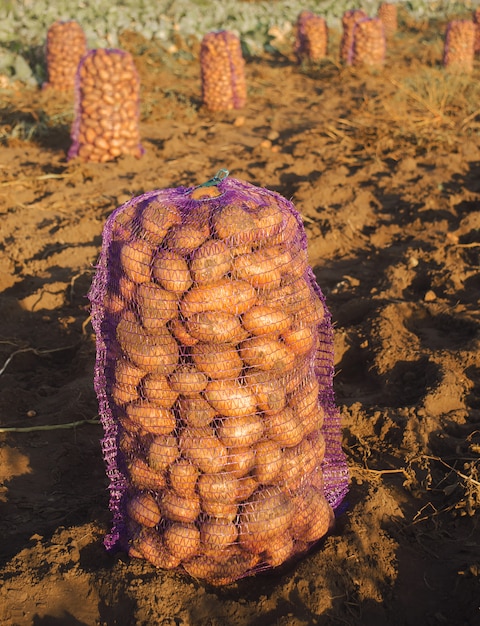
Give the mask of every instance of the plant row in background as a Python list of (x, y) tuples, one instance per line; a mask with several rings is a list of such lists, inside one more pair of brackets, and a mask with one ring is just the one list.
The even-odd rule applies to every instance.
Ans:
[[(146, 38), (154, 40), (168, 49), (173, 49), (175, 40), (179, 35), (185, 39), (193, 37), (199, 40), (210, 30), (228, 29), (240, 37), (244, 51), (250, 54), (258, 54), (275, 46), (275, 36), (278, 32), (289, 36), (300, 12), (306, 10), (321, 15), (331, 28), (340, 28), (342, 15), (349, 9), (362, 9), (369, 15), (376, 15), (381, 2), (374, 0), (355, 1), (349, 0), (311, 0), (307, 5), (297, 0), (283, 0), (251, 2), (228, 0), (219, 4), (209, 0), (161, 0), (154, 2), (124, 0), (120, 3), (112, 3), (107, 0), (83, 1), (62, 0), (52, 3), (47, 0), (7, 0), (0, 5), (0, 73), (32, 85), (43, 82), (45, 78), (45, 67), (43, 51), (47, 29), (57, 20), (75, 20), (81, 24), (91, 47), (119, 47), (118, 35), (126, 30), (136, 31)], [(450, 15), (464, 16), (480, 5), (478, 0), (459, 2), (448, 0), (411, 0), (393, 3), (415, 19), (444, 19)]]
[[(48, 79), (43, 89), (74, 92), (74, 119), (71, 131), (72, 144), (68, 154), (69, 159), (78, 157), (85, 161), (106, 162), (127, 153), (140, 158), (143, 153), (139, 134), (140, 83), (133, 59), (130, 53), (115, 48), (99, 48), (87, 51), (87, 40), (82, 28), (75, 20), (54, 22), (48, 30), (46, 52)], [(247, 82), (245, 76), (245, 64), (239, 37), (231, 31), (221, 30), (208, 33), (202, 38), (199, 57), (203, 106), (212, 111), (220, 111), (244, 108), (247, 100)], [(349, 9), (342, 17), (342, 34), (339, 53), (340, 61), (345, 65), (379, 68), (384, 64), (388, 39), (393, 37), (397, 29), (397, 5), (390, 3), (381, 3), (376, 17), (369, 17), (362, 9)], [(480, 9), (476, 9), (471, 20), (452, 20), (446, 29), (443, 61), (446, 68), (458, 72), (471, 72), (476, 46), (476, 33), (480, 28)], [(298, 62), (320, 62), (326, 57), (328, 46), (328, 28), (325, 18), (309, 11), (302, 11), (296, 21), (294, 49)]]

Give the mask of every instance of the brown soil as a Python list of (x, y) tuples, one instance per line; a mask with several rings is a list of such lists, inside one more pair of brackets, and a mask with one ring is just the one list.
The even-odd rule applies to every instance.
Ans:
[[(476, 60), (473, 76), (449, 75), (441, 68), (441, 38), (433, 27), (410, 23), (390, 42), (385, 70), (344, 69), (337, 64), (338, 35), (332, 34), (330, 59), (316, 67), (298, 67), (289, 52), (248, 60), (249, 102), (244, 110), (213, 115), (201, 108), (197, 48), (181, 48), (173, 55), (125, 33), (121, 45), (133, 53), (142, 79), (142, 135), (146, 156), (98, 165), (66, 162), (72, 106), (70, 97), (18, 88), (3, 92), (0, 203), (1, 222), (0, 331), (0, 622), (4, 625), (250, 625), (305, 626), (313, 624), (472, 625), (480, 623), (480, 547), (478, 521), (480, 498), (480, 358), (479, 354), (480, 146), (478, 105), (480, 66)], [(145, 562), (106, 552), (101, 542), (110, 525), (106, 476), (99, 443), (102, 435), (92, 383), (95, 347), (86, 299), (106, 217), (125, 200), (152, 189), (200, 184), (222, 167), (233, 176), (290, 197), (303, 216), (309, 240), (310, 260), (336, 323), (336, 397), (344, 419), (344, 444), (351, 472), (351, 488), (332, 535), (296, 564), (222, 588), (211, 588), (177, 573), (158, 571)]]

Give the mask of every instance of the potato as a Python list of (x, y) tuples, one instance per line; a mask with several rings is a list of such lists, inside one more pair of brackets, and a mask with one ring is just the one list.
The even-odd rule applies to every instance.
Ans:
[(200, 185), (200, 186), (194, 188), (189, 194), (191, 199), (196, 200), (203, 200), (215, 197), (221, 196), (222, 192), (215, 186), (204, 186)]
[(225, 471), (214, 473), (204, 473), (199, 476), (197, 485), (203, 509), (205, 501), (222, 503), (227, 504), (231, 504), (236, 501), (237, 485), (237, 478)]
[(180, 565), (180, 559), (169, 552), (166, 548), (161, 537), (157, 531), (153, 529), (144, 529), (137, 538), (135, 538), (129, 552), (131, 556), (135, 556), (139, 555), (154, 565), (155, 567), (163, 569), (174, 569)]
[(284, 388), (286, 393), (289, 394), (295, 391), (298, 387), (302, 385), (305, 379), (311, 375), (312, 369), (312, 359), (304, 356), (296, 356), (292, 370), (283, 375), (279, 376), (279, 382)]
[(115, 363), (115, 371), (114, 376), (116, 384), (126, 387), (133, 387), (137, 388), (145, 374), (145, 372), (124, 358), (122, 359), (118, 359)]
[(199, 248), (210, 236), (210, 230), (209, 221), (210, 209), (205, 203), (190, 211), (184, 218), (183, 223), (175, 226), (170, 230), (165, 240), (165, 244), (168, 248), (179, 251), (183, 254), (187, 254)]
[(280, 269), (283, 275), (288, 276), (290, 279), (304, 277), (309, 268), (308, 255), (307, 249), (303, 247), (303, 242), (299, 240), (287, 245), (279, 245), (270, 249), (274, 254), (275, 252), (278, 259), (282, 259)]
[(179, 394), (171, 388), (165, 375), (159, 374), (150, 374), (144, 378), (141, 385), (141, 392), (146, 401), (163, 408), (169, 409), (173, 406)]
[(292, 502), (278, 487), (269, 486), (260, 488), (240, 507), (239, 528), (239, 541), (242, 547), (249, 551), (258, 554), (268, 549), (270, 538), (288, 531), (292, 521), (294, 513)]
[(326, 441), (324, 436), (322, 432), (317, 430), (312, 432), (307, 439), (312, 447), (315, 460), (316, 466), (317, 467), (323, 462), (326, 450)]
[(199, 427), (208, 426), (218, 413), (200, 394), (194, 395), (193, 394), (188, 397), (180, 397), (177, 404), (178, 406), (178, 415), (187, 425)]
[(231, 270), (231, 256), (229, 248), (224, 242), (216, 240), (209, 240), (203, 244), (193, 252), (190, 264), (190, 269), (193, 280), (197, 283), (208, 283), (217, 281), (223, 277)]
[(253, 476), (247, 475), (239, 478), (237, 485), (237, 491), (236, 498), (239, 503), (241, 503), (248, 499), (255, 491), (259, 487), (259, 483), (255, 479)]
[(259, 232), (258, 233), (258, 238), (262, 240), (267, 240), (277, 235), (282, 231), (285, 218), (281, 207), (272, 199), (265, 198), (265, 202), (269, 203), (255, 208), (254, 219)]
[(302, 225), (293, 212), (289, 209), (284, 212), (284, 218), (282, 230), (276, 235), (269, 240), (270, 245), (285, 244), (292, 245), (300, 235), (302, 227)]
[(192, 284), (192, 280), (187, 262), (179, 253), (169, 250), (160, 250), (155, 255), (152, 262), (152, 275), (155, 281), (163, 288), (176, 294), (181, 294), (188, 290)]
[(323, 493), (312, 487), (307, 487), (305, 490), (294, 496), (293, 501), (294, 514), (291, 526), (291, 532), (294, 539), (308, 543), (316, 541), (325, 535), (331, 530), (334, 520), (334, 514)]
[(193, 364), (182, 364), (169, 376), (168, 380), (171, 388), (183, 396), (190, 397), (197, 397), (198, 394), (205, 389), (208, 382), (208, 379), (205, 373), (201, 371)]
[(129, 279), (126, 275), (118, 277), (112, 277), (111, 284), (107, 286), (107, 291), (105, 295), (104, 304), (105, 310), (110, 314), (114, 315), (119, 313), (128, 307), (133, 297), (134, 292), (136, 288), (136, 283)]
[(192, 315), (186, 322), (186, 328), (188, 333), (193, 337), (204, 342), (237, 343), (246, 338), (248, 334), (242, 327), (239, 317), (235, 315), (222, 311), (205, 311)]
[(266, 547), (265, 561), (272, 567), (277, 567), (283, 563), (292, 555), (294, 548), (294, 543), (290, 532), (284, 530), (284, 532), (276, 534), (269, 539), (267, 549)]
[[(131, 239), (134, 232), (136, 232), (136, 225), (138, 221), (138, 214), (140, 203), (138, 198), (134, 198), (134, 199), (121, 206), (110, 219), (112, 219), (112, 242), (126, 242)], [(117, 250), (117, 246), (112, 246), (112, 252)]]
[[(119, 424), (121, 427), (119, 437), (118, 445), (125, 458), (132, 458), (138, 453), (138, 444), (137, 435), (141, 429), (138, 429), (134, 423), (124, 417), (123, 419), (119, 417)], [(131, 423), (132, 427), (128, 428)]]
[(125, 301), (119, 294), (112, 291), (107, 291), (104, 296), (103, 305), (105, 312), (109, 315), (115, 316), (122, 312), (125, 309), (126, 305)]
[(244, 254), (236, 257), (233, 262), (232, 267), (232, 274), (235, 278), (246, 281), (257, 288), (263, 288), (272, 289), (280, 286), (281, 278), (281, 273), (274, 258), (271, 258), (265, 250), (260, 249), (248, 254)]
[(317, 402), (311, 409), (310, 413), (304, 413), (300, 418), (302, 425), (304, 436), (310, 435), (320, 431), (323, 427), (324, 422), (325, 418), (325, 410), (321, 403), (322, 402)]
[(242, 321), (244, 328), (250, 333), (254, 335), (268, 335), (274, 338), (278, 338), (280, 334), (289, 330), (292, 322), (291, 316), (280, 308), (277, 308), (263, 304), (259, 304), (252, 307), (242, 315)]
[(166, 479), (164, 473), (152, 469), (149, 465), (139, 458), (135, 458), (127, 464), (127, 471), (130, 479), (133, 485), (142, 490), (162, 491), (166, 486)]
[(308, 281), (305, 278), (301, 277), (292, 281), (286, 282), (277, 288), (271, 289), (262, 293), (262, 303), (277, 308), (281, 308), (286, 312), (290, 314), (295, 313), (299, 313), (313, 297), (313, 291)]
[(297, 310), (294, 316), (294, 324), (303, 325), (307, 326), (310, 325), (315, 327), (322, 323), (325, 318), (325, 308), (319, 297), (315, 293), (312, 297), (305, 301), (303, 306), (301, 309)]
[(160, 509), (163, 516), (171, 521), (178, 522), (189, 523), (194, 522), (200, 513), (200, 499), (198, 495), (185, 498), (172, 491), (167, 491), (162, 498), (160, 502)]
[[(182, 564), (185, 570), (193, 577), (199, 579), (203, 579), (208, 583), (217, 586), (222, 586), (227, 585), (246, 575), (259, 561), (258, 556), (247, 552), (234, 545), (215, 552), (209, 550), (209, 554), (196, 556)], [(213, 555), (219, 557), (214, 560)]]
[(243, 363), (235, 347), (230, 344), (209, 342), (205, 343), (201, 342), (192, 347), (191, 354), (193, 360), (197, 368), (206, 375), (214, 379), (229, 379), (238, 377), (243, 367)]
[(172, 435), (157, 435), (152, 441), (148, 450), (147, 457), (149, 466), (156, 471), (163, 471), (170, 467), (169, 466), (175, 462), (180, 455), (178, 444), (176, 437)]
[(308, 379), (296, 388), (288, 397), (288, 404), (299, 418), (303, 425), (304, 435), (313, 431), (322, 429), (325, 415), (324, 409), (319, 399), (320, 387), (319, 381), (315, 375), (311, 374)]
[(220, 442), (212, 428), (208, 427), (193, 427), (187, 426), (182, 432), (179, 439), (179, 445), (183, 455), (193, 463), (197, 468), (206, 473), (213, 473), (222, 471), (227, 463), (227, 448)]
[(246, 281), (224, 278), (214, 282), (200, 285), (192, 287), (184, 296), (180, 304), (180, 311), (185, 318), (188, 318), (195, 314), (205, 311), (224, 311), (236, 315), (241, 315), (257, 302), (257, 294), (253, 286)]
[(303, 439), (301, 443), (293, 447), (285, 448), (283, 452), (283, 457), (282, 478), (281, 482), (282, 488), (288, 493), (294, 493), (310, 480), (310, 476), (320, 464), (323, 457), (319, 457), (316, 453), (316, 451), (308, 439)]
[(228, 417), (235, 417), (248, 416), (256, 412), (256, 399), (253, 393), (247, 388), (235, 380), (214, 380), (209, 382), (204, 393), (207, 400), (221, 415)]
[(310, 476), (310, 482), (311, 486), (321, 493), (324, 493), (324, 485), (325, 487), (323, 472), (321, 466), (317, 466)]
[(154, 527), (160, 522), (161, 516), (159, 507), (154, 497), (148, 493), (137, 493), (127, 500), (126, 508), (127, 516), (134, 521), (143, 526), (148, 527)]
[(263, 436), (264, 430), (263, 420), (260, 415), (256, 414), (245, 415), (226, 417), (222, 419), (217, 427), (217, 435), (221, 442), (229, 448), (241, 447), (241, 448), (253, 445)]
[(123, 405), (136, 400), (139, 398), (139, 393), (138, 388), (144, 374), (143, 370), (140, 369), (125, 359), (119, 358), (115, 364), (115, 381), (112, 387), (112, 397), (117, 405)]
[(225, 471), (238, 478), (245, 476), (250, 472), (254, 465), (255, 461), (255, 451), (253, 447), (247, 446), (240, 446), (238, 447), (233, 447), (228, 450), (228, 456), (227, 463), (225, 467)]
[(157, 246), (162, 243), (170, 228), (181, 223), (181, 215), (178, 208), (171, 204), (163, 203), (160, 197), (149, 199), (141, 211), (141, 218), (142, 234), (144, 239)]
[(211, 518), (207, 518), (200, 526), (200, 539), (202, 547), (206, 550), (211, 550), (217, 552), (235, 543), (238, 535), (238, 528), (234, 523), (225, 519)]
[(125, 323), (121, 322), (117, 327), (116, 334), (123, 352), (138, 368), (143, 370), (147, 373), (168, 374), (172, 373), (175, 369), (177, 365), (179, 356), (179, 348), (176, 341), (165, 327), (157, 330), (155, 334), (149, 333), (138, 324), (126, 320)]
[(258, 408), (268, 414), (269, 413), (281, 411), (286, 405), (286, 395), (281, 380), (270, 372), (266, 372), (261, 370), (250, 369), (245, 372), (245, 386), (249, 388), (255, 395)]
[(170, 483), (174, 491), (180, 496), (187, 498), (193, 497), (196, 492), (196, 485), (199, 474), (199, 470), (187, 459), (180, 458), (170, 465), (168, 472)]
[(181, 561), (193, 557), (199, 552), (200, 546), (200, 532), (196, 526), (192, 523), (173, 523), (171, 526), (167, 527), (164, 533), (163, 538), (165, 546), (170, 553)]
[(140, 284), (149, 282), (151, 278), (151, 264), (153, 257), (154, 250), (148, 242), (141, 239), (124, 243), (121, 248), (120, 253), (120, 264), (127, 277), (134, 282)]
[(160, 327), (163, 327), (170, 320), (178, 316), (178, 304), (177, 295), (152, 283), (145, 283), (139, 285), (136, 291), (136, 301), (141, 319), (144, 327), (148, 330), (154, 331)]
[(170, 434), (175, 428), (176, 424), (176, 420), (173, 412), (168, 409), (161, 407), (146, 401), (139, 401), (126, 406), (126, 413), (128, 418), (133, 422), (140, 425), (142, 429), (150, 433), (160, 435)]
[(290, 407), (286, 407), (278, 412), (274, 412), (264, 416), (265, 432), (266, 437), (276, 442), (282, 447), (290, 447), (298, 445), (302, 440), (304, 435), (302, 423), (298, 417)]
[(181, 346), (192, 346), (196, 344), (199, 340), (192, 337), (187, 331), (184, 325), (183, 321), (177, 318), (170, 321), (168, 326), (173, 335)]
[(255, 463), (252, 474), (260, 484), (266, 484), (275, 482), (278, 477), (281, 473), (283, 464), (283, 454), (279, 444), (271, 440), (258, 441), (254, 446), (255, 456)]
[(295, 362), (295, 354), (282, 342), (271, 337), (262, 335), (250, 338), (246, 340), (239, 345), (239, 353), (241, 357), (246, 364), (259, 370), (270, 371), (280, 374), (291, 371)]
[(317, 331), (311, 326), (293, 326), (292, 328), (282, 333), (281, 337), (287, 347), (296, 355), (302, 356), (310, 353), (317, 347), (318, 341)]
[(238, 506), (236, 502), (221, 502), (213, 500), (202, 500), (202, 509), (205, 514), (211, 517), (222, 519), (232, 522), (236, 519), (238, 511)]
[(285, 282), (290, 282), (293, 277), (291, 264), (292, 260), (290, 248), (291, 246), (284, 244), (271, 245), (269, 244), (262, 248), (264, 254), (266, 258), (271, 260), (271, 261), (280, 272)]
[(301, 416), (309, 413), (319, 400), (320, 387), (319, 382), (314, 372), (310, 372), (309, 376), (300, 383), (292, 393), (288, 395), (288, 403), (294, 411), (298, 412)]
[(134, 312), (130, 310), (124, 310), (120, 316), (115, 330), (116, 338), (121, 348), (127, 357), (131, 346), (134, 346), (138, 337), (143, 335), (147, 332), (143, 328)]
[(247, 243), (255, 240), (258, 232), (258, 226), (254, 215), (240, 204), (231, 204), (225, 206), (219, 211), (212, 216), (212, 219), (215, 231), (219, 239), (228, 239), (228, 244), (237, 243)]

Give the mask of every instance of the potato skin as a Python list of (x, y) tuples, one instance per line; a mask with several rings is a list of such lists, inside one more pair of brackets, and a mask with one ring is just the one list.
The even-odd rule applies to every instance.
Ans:
[(264, 426), (263, 421), (259, 414), (250, 414), (248, 415), (234, 416), (223, 418), (217, 428), (217, 434), (219, 438), (227, 447), (232, 448), (238, 447), (242, 448), (251, 446), (262, 438), (264, 431)]
[(235, 417), (250, 416), (256, 412), (256, 399), (252, 391), (235, 380), (211, 380), (208, 384), (204, 393), (207, 400), (221, 415), (228, 417)]
[(192, 280), (187, 262), (183, 256), (176, 252), (168, 250), (160, 250), (153, 259), (152, 264), (152, 275), (155, 281), (162, 287), (177, 294), (181, 294), (188, 290), (192, 284)]
[(186, 319), (196, 313), (200, 313), (204, 311), (224, 311), (236, 315), (241, 315), (257, 302), (257, 294), (255, 288), (247, 282), (242, 280), (232, 280), (223, 278), (218, 281), (192, 287), (185, 295), (180, 304), (180, 311)]
[(146, 241), (140, 239), (128, 243), (124, 243), (120, 252), (120, 264), (127, 277), (134, 282), (141, 284), (150, 281), (151, 273), (151, 263), (154, 251), (153, 247)]
[(249, 336), (242, 327), (239, 317), (233, 314), (223, 311), (204, 311), (193, 315), (186, 321), (186, 330), (194, 338), (204, 342), (237, 343)]
[(192, 359), (199, 371), (203, 372), (207, 376), (213, 379), (233, 379), (239, 376), (243, 366), (243, 362), (234, 346), (230, 344), (210, 342), (206, 343), (201, 342), (193, 346), (191, 351)]
[(231, 254), (229, 248), (224, 242), (216, 240), (209, 240), (200, 246), (192, 255), (192, 259), (190, 263), (190, 269), (192, 277), (197, 285), (217, 281), (224, 277), (231, 269)]

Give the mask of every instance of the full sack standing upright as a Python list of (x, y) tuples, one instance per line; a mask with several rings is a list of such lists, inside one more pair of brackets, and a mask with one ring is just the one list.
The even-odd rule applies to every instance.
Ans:
[(341, 423), (333, 392), (333, 334), (331, 316), (307, 259), (307, 240), (301, 218), (293, 204), (277, 193), (228, 177), (223, 171), (205, 185), (150, 191), (116, 208), (104, 226), (102, 249), (89, 295), (97, 348), (94, 383), (104, 431), (102, 445), (110, 489), (111, 529), (104, 541), (108, 550), (121, 549), (160, 568), (183, 571), (210, 584), (221, 585), (280, 565), (305, 553), (331, 530), (337, 510), (348, 490), (348, 472), (341, 444)]

